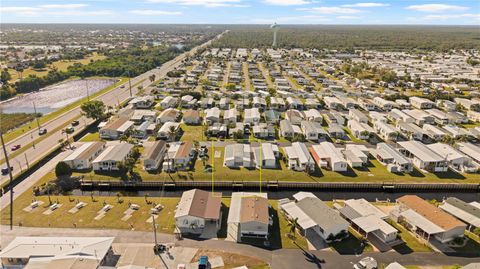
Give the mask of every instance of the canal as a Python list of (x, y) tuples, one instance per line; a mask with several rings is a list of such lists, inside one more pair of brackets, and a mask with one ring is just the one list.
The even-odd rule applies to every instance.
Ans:
[[(320, 191), (310, 191), (321, 199), (326, 201), (335, 199), (340, 200), (363, 198), (371, 202), (377, 201), (384, 201), (388, 200), (393, 201), (397, 198), (405, 195), (412, 194), (428, 200), (434, 199), (440, 201), (448, 197), (455, 197), (467, 202), (480, 201), (480, 193), (476, 192), (461, 192), (457, 191), (453, 192), (429, 191), (423, 191), (417, 192), (413, 191), (403, 192), (385, 192), (377, 191), (365, 192), (364, 190), (358, 191), (335, 191), (324, 190)], [(73, 195), (86, 196), (91, 196), (92, 192), (94, 196), (115, 196), (119, 192), (124, 196), (137, 196), (142, 197), (146, 195), (150, 197), (180, 197), (185, 189), (175, 190), (147, 189), (135, 191), (119, 190), (93, 190), (95, 191), (77, 189), (73, 191)], [(276, 199), (291, 198), (296, 193), (301, 190), (282, 190), (278, 191), (268, 191), (268, 195), (269, 199)], [(223, 197), (230, 197), (233, 191), (230, 189), (219, 189), (214, 192), (221, 192)], [(241, 191), (258, 192), (260, 189), (249, 189), (243, 188), (235, 191)]]

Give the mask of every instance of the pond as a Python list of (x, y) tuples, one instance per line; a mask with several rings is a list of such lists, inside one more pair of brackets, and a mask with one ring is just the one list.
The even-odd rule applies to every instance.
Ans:
[(33, 103), (35, 103), (38, 113), (47, 114), (83, 98), (87, 97), (87, 88), (88, 90), (88, 94), (91, 95), (101, 90), (114, 84), (118, 80), (114, 79), (77, 79), (73, 80), (69, 80), (43, 88), (38, 91), (30, 93), (5, 101), (1, 103), (2, 113), (33, 113), (34, 111)]

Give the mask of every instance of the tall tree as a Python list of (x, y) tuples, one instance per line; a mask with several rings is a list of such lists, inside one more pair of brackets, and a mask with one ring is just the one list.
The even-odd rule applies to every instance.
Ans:
[(97, 120), (104, 119), (105, 117), (105, 106), (103, 102), (97, 100), (93, 100), (83, 103), (81, 106), (82, 111), (85, 116), (92, 119)]

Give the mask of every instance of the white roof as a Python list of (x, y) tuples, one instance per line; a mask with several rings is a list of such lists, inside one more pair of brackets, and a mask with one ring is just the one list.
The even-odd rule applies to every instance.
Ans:
[(478, 208), (480, 208), (480, 203), (475, 201), (473, 202), (470, 203), (470, 204)]
[(64, 161), (72, 161), (77, 159), (79, 155), (86, 151), (89, 148), (93, 145), (97, 143), (95, 142), (86, 142), (79, 147), (72, 153), (65, 158)]
[(333, 143), (329, 142), (321, 142), (320, 144), (316, 145), (312, 145), (312, 148), (319, 157), (320, 158), (330, 158), (331, 162), (331, 163), (346, 162), (345, 157), (344, 159), (343, 155), (340, 150), (335, 147)]
[(249, 109), (245, 109), (244, 113), (244, 117), (245, 119), (250, 118), (260, 118), (260, 113), (258, 109), (259, 108), (253, 108)]
[(390, 234), (395, 233), (398, 231), (396, 229), (387, 223), (383, 220), (373, 215), (367, 215), (369, 216), (365, 216), (353, 219), (352, 222), (354, 223), (364, 231), (368, 233), (380, 230), (381, 232), (385, 234)]
[(431, 235), (444, 232), (445, 230), (433, 223), (429, 220), (411, 209), (401, 212), (400, 215), (404, 217), (408, 220), (408, 222), (417, 227), (421, 229)]
[(298, 218), (297, 222), (300, 226), (304, 230), (315, 226), (316, 224), (313, 220), (298, 207), (294, 201), (293, 201), (286, 203), (279, 206), (293, 219)]
[(480, 147), (476, 145), (466, 142), (461, 142), (456, 144), (458, 149), (465, 154), (473, 159), (478, 162), (480, 161)]
[(0, 254), (0, 258), (23, 258), (28, 259), (31, 257), (49, 257), (58, 259), (59, 257), (70, 258), (80, 257), (86, 259), (102, 260), (109, 250), (114, 239), (113, 237), (16, 237), (8, 246), (4, 248)]
[(392, 262), (394, 263), (390, 263), (387, 267), (384, 268), (387, 269), (405, 269), (405, 267), (396, 262)]
[(310, 197), (316, 198), (316, 197), (313, 193), (309, 192), (297, 192), (297, 193), (293, 195), (293, 198), (297, 201), (299, 201), (305, 198)]
[(443, 158), (439, 155), (433, 151), (424, 144), (418, 141), (402, 141), (397, 143), (400, 145), (400, 146), (408, 151), (416, 157), (421, 160), (425, 162), (439, 162), (444, 161), (444, 158)]
[(123, 161), (125, 157), (129, 154), (133, 147), (133, 145), (128, 143), (119, 143), (119, 144), (107, 146), (107, 147), (92, 163), (96, 163), (104, 161)]
[(219, 118), (220, 116), (220, 109), (216, 107), (215, 107), (205, 110), (206, 116), (204, 117), (208, 118), (212, 118), (211, 117), (215, 118)]
[[(448, 203), (444, 203), (444, 204), (439, 206), (441, 209), (461, 220), (466, 223), (467, 223), (476, 227), (480, 227), (480, 217), (471, 214), (463, 210), (462, 209)], [(477, 210), (477, 212), (480, 212), (480, 210)]]
[(262, 158), (265, 159), (275, 159), (274, 151), (273, 149), (273, 145), (270, 143), (263, 143), (261, 144), (262, 154)]
[(355, 211), (361, 216), (375, 216), (375, 217), (380, 219), (384, 219), (388, 217), (385, 213), (370, 203), (366, 200), (362, 198), (360, 199), (350, 199), (345, 201), (345, 205), (349, 207)]
[(377, 144), (377, 153), (381, 155), (383, 159), (384, 158), (393, 158), (396, 164), (407, 164), (411, 162), (404, 156), (394, 148), (390, 145), (382, 142)]
[(426, 146), (430, 148), (430, 149), (449, 161), (451, 161), (459, 159), (469, 159), (469, 158), (455, 149), (451, 146), (447, 144), (440, 143), (436, 143), (434, 144), (430, 144)]

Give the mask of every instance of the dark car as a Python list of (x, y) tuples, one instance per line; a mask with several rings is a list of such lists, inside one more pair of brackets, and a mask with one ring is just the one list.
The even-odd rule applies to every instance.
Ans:
[(13, 151), (15, 151), (21, 148), (21, 145), (19, 144), (12, 146), (11, 149)]
[(13, 171), (13, 167), (10, 167), (10, 169), (7, 167), (5, 167), (1, 169), (1, 171), (2, 175), (6, 175), (11, 171)]
[(78, 120), (74, 120), (71, 124), (72, 126), (76, 126), (79, 125), (79, 121)]

